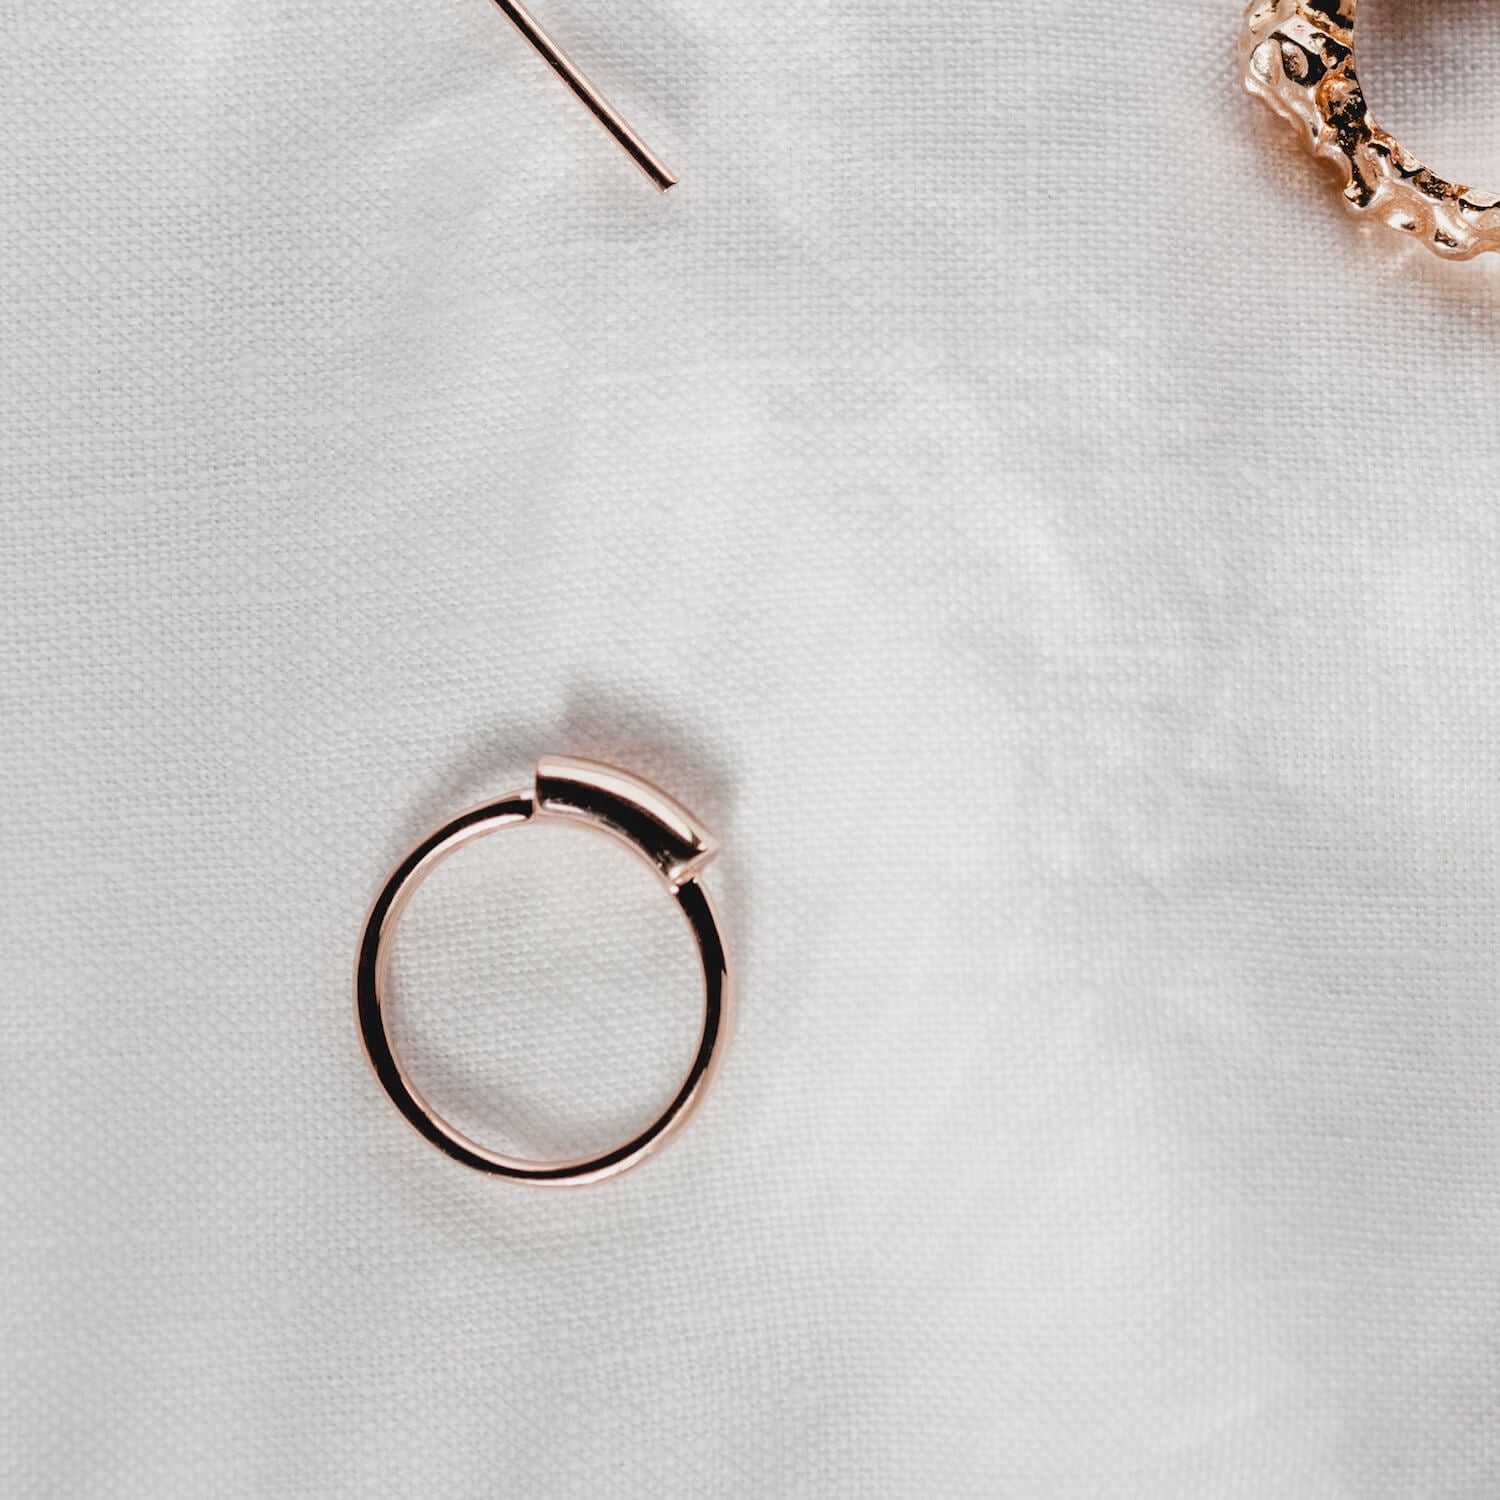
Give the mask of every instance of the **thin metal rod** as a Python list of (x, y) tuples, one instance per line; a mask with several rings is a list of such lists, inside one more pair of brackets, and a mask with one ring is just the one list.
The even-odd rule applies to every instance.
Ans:
[(636, 133), (519, 0), (494, 0), (497, 6), (604, 127), (659, 190), (665, 192), (677, 184), (677, 179), (644, 143)]

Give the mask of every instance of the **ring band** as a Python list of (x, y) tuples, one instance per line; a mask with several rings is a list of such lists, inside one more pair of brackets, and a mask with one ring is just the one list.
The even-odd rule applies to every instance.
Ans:
[(1310, 153), (1340, 169), (1345, 203), (1356, 213), (1371, 214), (1394, 229), (1419, 239), (1436, 254), (1457, 261), (1500, 249), (1500, 198), (1452, 183), (1431, 172), (1373, 121), (1356, 69), (1354, 35), (1358, 0), (1253, 0), (1247, 12), (1243, 39), (1244, 83), (1247, 91), (1295, 126)]
[[(365, 1051), (376, 1076), (402, 1115), (424, 1137), (455, 1160), (480, 1171), (537, 1185), (572, 1186), (598, 1182), (625, 1172), (664, 1147), (701, 1107), (720, 1065), (733, 1020), (732, 988), (725, 952), (709, 898), (697, 877), (718, 852), (718, 844), (685, 809), (657, 788), (625, 771), (587, 761), (549, 755), (538, 763), (535, 787), (462, 814), (420, 842), (391, 874), (367, 917), (356, 966), (356, 1012)], [(489, 1150), (457, 1131), (426, 1102), (394, 1053), (387, 1030), (384, 1009), (392, 935), (417, 886), (446, 858), (472, 839), (529, 822), (559, 822), (590, 828), (626, 846), (649, 864), (678, 903), (696, 942), (704, 974), (704, 1020), (697, 1052), (675, 1097), (660, 1116), (636, 1137), (599, 1155), (559, 1162), (530, 1162)]]

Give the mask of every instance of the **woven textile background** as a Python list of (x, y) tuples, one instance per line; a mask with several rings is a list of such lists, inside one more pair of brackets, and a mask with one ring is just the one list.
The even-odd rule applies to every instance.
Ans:
[[(542, 15), (684, 179), (658, 199), (485, 0), (0, 0), (0, 410), (0, 1493), (8, 1497), (1015, 1497), (1019, 1500), (1493, 1500), (1500, 1491), (1500, 1018), (1497, 1014), (1500, 286), (1495, 266), (1449, 267), (1345, 217), (1321, 172), (1237, 90), (1235, 3), (543, 1)], [(362, 914), (389, 866), (431, 825), (520, 784), (547, 748), (614, 760), (660, 780), (725, 840), (711, 878), (741, 975), (741, 1026), (718, 1091), (680, 1144), (617, 1184), (561, 1196), (510, 1188), (446, 1162), (401, 1122), (365, 1069), (349, 991)], [(524, 1147), (582, 1150), (649, 1116), (693, 1045), (695, 971), (686, 937), (646, 872), (606, 845), (530, 831), (468, 851), (422, 893), (398, 952), (402, 1032), (420, 1078), (457, 1118)], [(1500, 181), (1493, 122), (1500, 8), (1366, 0), (1376, 111), (1441, 166)]]

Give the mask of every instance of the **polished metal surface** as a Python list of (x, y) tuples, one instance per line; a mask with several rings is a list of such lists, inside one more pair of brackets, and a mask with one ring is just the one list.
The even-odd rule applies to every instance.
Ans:
[(554, 39), (519, 0), (493, 0), (498, 7), (659, 190), (665, 192), (677, 184), (677, 179), (665, 166)]
[(1443, 258), (1461, 260), (1500, 249), (1500, 197), (1455, 184), (1430, 171), (1374, 122), (1357, 74), (1354, 36), (1359, 0), (1252, 0), (1246, 15), (1242, 44), (1245, 89), (1294, 126), (1307, 150), (1337, 169), (1342, 181), (1344, 202), (1356, 213), (1369, 215), (1416, 239)]
[[(602, 1181), (630, 1169), (663, 1148), (699, 1110), (717, 1073), (732, 1026), (733, 996), (728, 963), (710, 901), (697, 877), (717, 852), (717, 845), (689, 813), (662, 791), (628, 772), (589, 761), (548, 756), (537, 767), (536, 786), (462, 814), (419, 843), (390, 875), (368, 915), (357, 959), (355, 983), (357, 1023), (371, 1068), (399, 1111), (420, 1134), (452, 1158), (477, 1170), (542, 1186), (574, 1186)], [(392, 934), (416, 889), (435, 867), (470, 840), (529, 822), (553, 821), (585, 827), (624, 845), (650, 865), (678, 905), (697, 944), (704, 975), (704, 1019), (697, 1052), (671, 1104), (649, 1127), (632, 1139), (600, 1155), (557, 1162), (530, 1162), (484, 1148), (451, 1126), (423, 1099), (391, 1047), (384, 1009)]]

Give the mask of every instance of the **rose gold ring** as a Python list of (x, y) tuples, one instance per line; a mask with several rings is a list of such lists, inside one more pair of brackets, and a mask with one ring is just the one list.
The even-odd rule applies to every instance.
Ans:
[(1310, 153), (1339, 169), (1346, 206), (1418, 239), (1437, 255), (1457, 261), (1500, 249), (1500, 197), (1455, 184), (1430, 171), (1373, 121), (1356, 69), (1354, 35), (1358, 0), (1253, 0), (1247, 12), (1243, 39), (1244, 81), (1247, 90), (1292, 124)]
[[(535, 786), (463, 814), (422, 840), (392, 872), (367, 918), (356, 966), (356, 1013), (365, 1051), (378, 1080), (403, 1116), (425, 1138), (454, 1159), (480, 1171), (539, 1185), (570, 1186), (597, 1182), (625, 1172), (666, 1146), (700, 1108), (719, 1068), (732, 1025), (733, 999), (727, 960), (709, 898), (697, 878), (718, 852), (717, 842), (678, 803), (652, 785), (622, 770), (582, 760), (548, 755), (538, 763)], [(592, 829), (624, 845), (646, 861), (676, 900), (697, 944), (704, 974), (704, 1020), (697, 1052), (675, 1097), (660, 1116), (636, 1137), (600, 1155), (559, 1162), (528, 1162), (484, 1148), (453, 1128), (424, 1100), (394, 1052), (386, 1028), (384, 1005), (392, 933), (418, 885), (445, 859), (472, 839), (529, 822), (559, 822)]]

